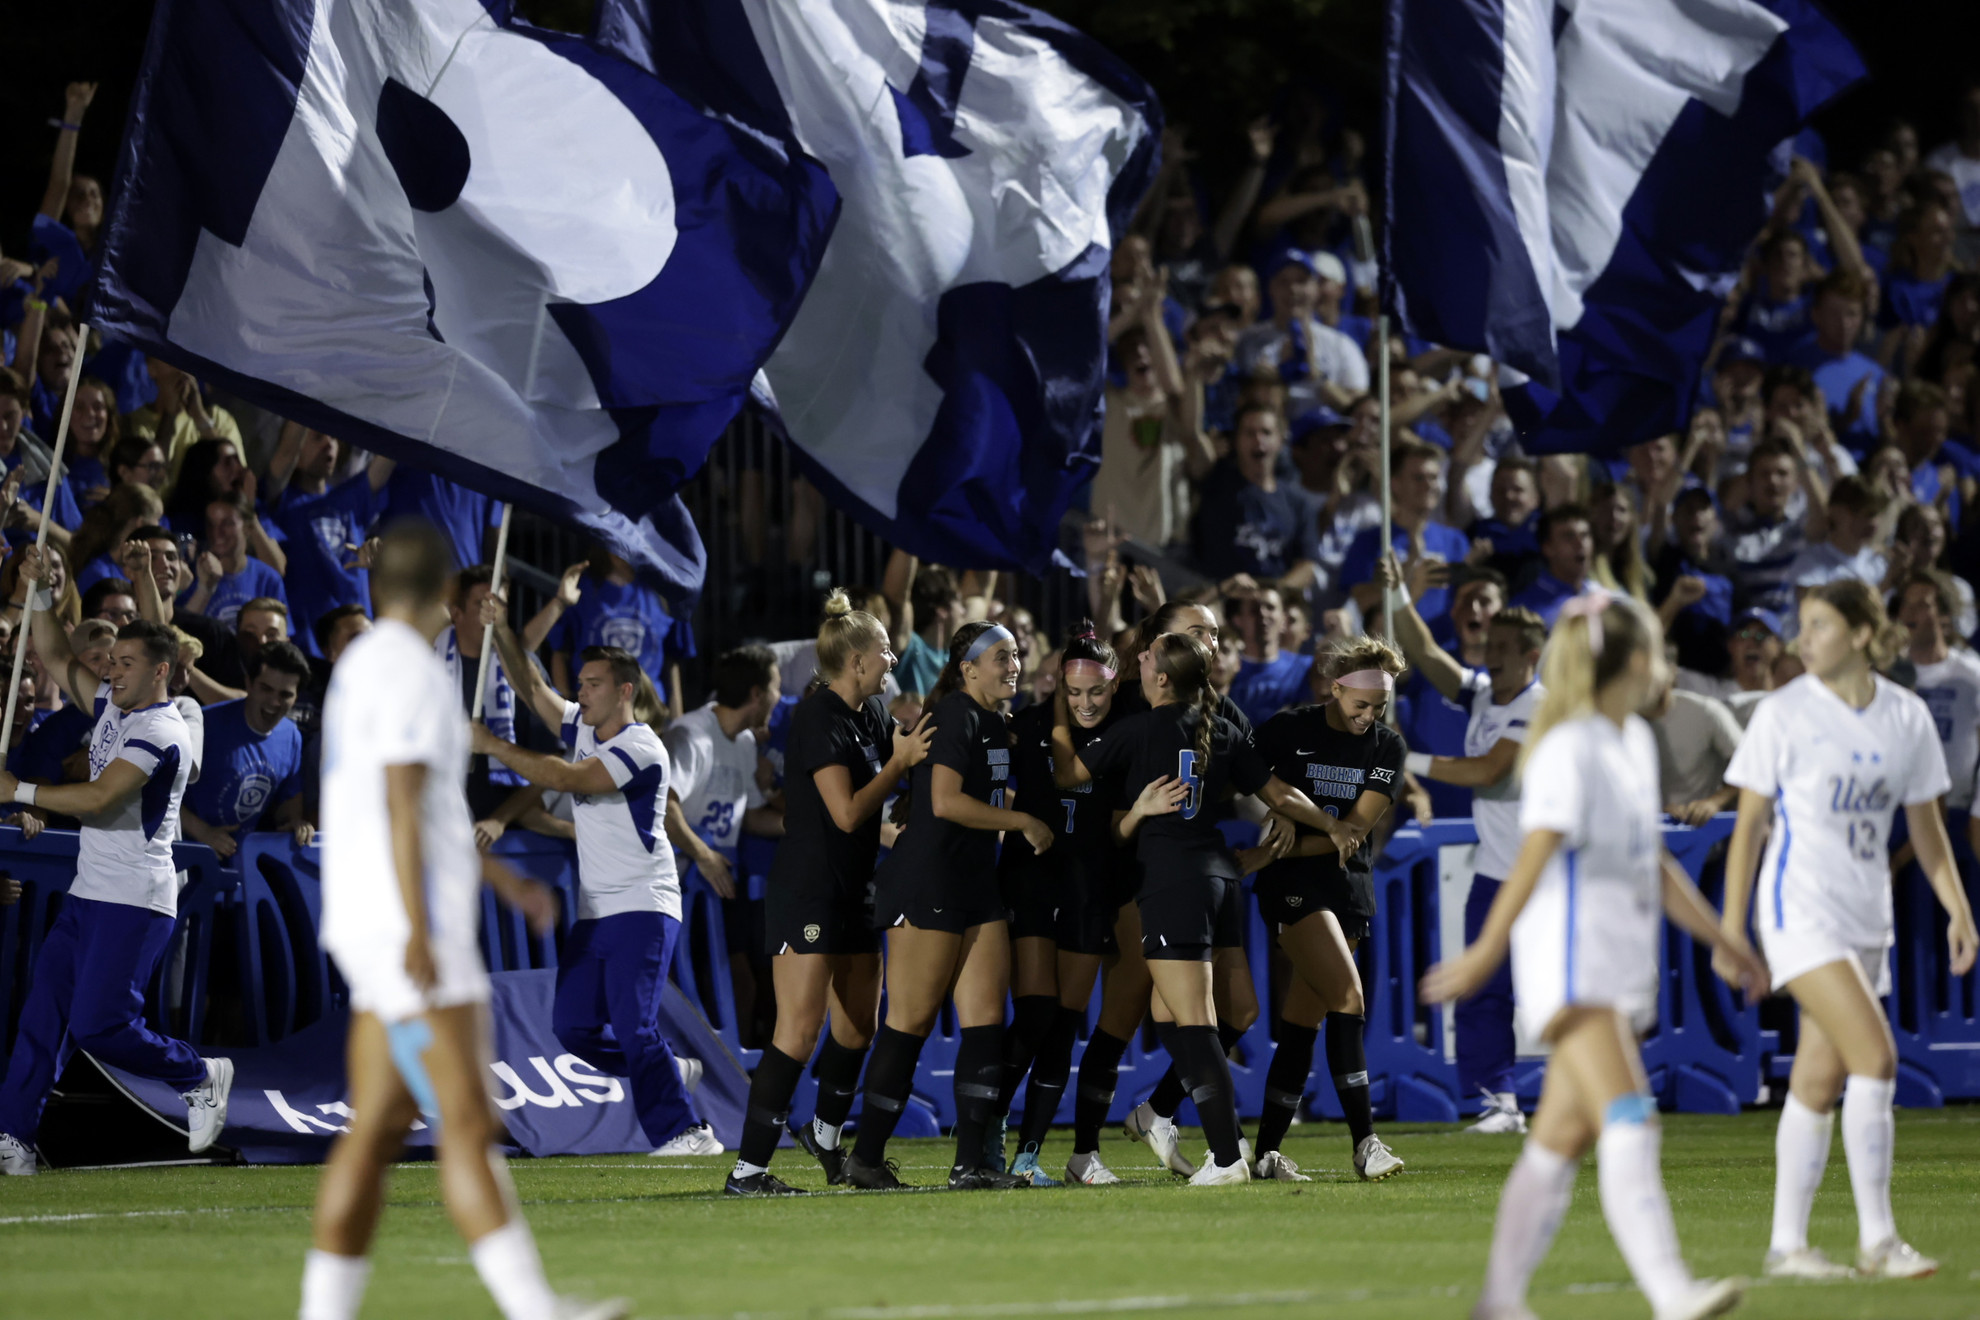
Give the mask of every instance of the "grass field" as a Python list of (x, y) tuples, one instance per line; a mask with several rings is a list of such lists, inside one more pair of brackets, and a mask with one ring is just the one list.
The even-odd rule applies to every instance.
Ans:
[[(1102, 1153), (1131, 1186), (968, 1194), (836, 1194), (774, 1202), (727, 1199), (717, 1193), (729, 1160), (572, 1159), (516, 1162), (513, 1172), (554, 1282), (566, 1290), (633, 1298), (639, 1316), (971, 1317), (1162, 1312), (1403, 1317), (1466, 1315), (1483, 1270), (1497, 1195), (1519, 1140), (1467, 1137), (1445, 1127), (1391, 1127), (1383, 1133), (1410, 1165), (1396, 1180), (1369, 1186), (1354, 1179), (1342, 1127), (1296, 1127), (1286, 1149), (1316, 1181), (1193, 1190), (1152, 1167), (1145, 1149), (1109, 1131)], [(50, 1320), (293, 1316), (315, 1168), (77, 1170), (0, 1181), (0, 1316)], [(1945, 1266), (1927, 1282), (1756, 1286), (1740, 1315), (1802, 1319), (1948, 1320), (1980, 1315), (1980, 1110), (1900, 1113), (1895, 1210), (1906, 1237)], [(1688, 1260), (1704, 1276), (1758, 1272), (1771, 1204), (1773, 1114), (1667, 1118), (1664, 1167)], [(414, 1163), (396, 1171), (365, 1316), (495, 1317), (439, 1204), (434, 1167)], [(1533, 1308), (1545, 1318), (1647, 1317), (1601, 1217), (1591, 1161), (1552, 1256), (1535, 1281)], [(1855, 1223), (1839, 1139), (1815, 1215), (1812, 1239), (1841, 1258), (1853, 1258)], [(946, 1143), (900, 1142), (896, 1149), (907, 1181), (936, 1184), (946, 1174)], [(822, 1187), (814, 1165), (785, 1150), (777, 1170), (802, 1186)], [(1056, 1133), (1046, 1157), (1062, 1165), (1070, 1140)]]

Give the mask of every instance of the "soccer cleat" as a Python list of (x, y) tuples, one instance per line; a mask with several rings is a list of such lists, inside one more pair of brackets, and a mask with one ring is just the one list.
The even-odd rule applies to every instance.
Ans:
[(842, 1168), (844, 1185), (863, 1190), (889, 1191), (905, 1189), (909, 1186), (897, 1177), (898, 1162), (889, 1158), (878, 1166), (868, 1166), (854, 1153), (849, 1153)]
[(1026, 1145), (1017, 1157), (1010, 1170), (1012, 1174), (1025, 1178), (1029, 1186), (1036, 1187), (1054, 1187), (1063, 1185), (1057, 1180), (1052, 1178), (1042, 1170), (1039, 1164), (1037, 1143)]
[(1762, 1270), (1767, 1277), (1814, 1279), (1835, 1279), (1852, 1277), (1854, 1272), (1850, 1267), (1832, 1260), (1821, 1251), (1811, 1247), (1804, 1247), (1789, 1251), (1768, 1250)]
[(704, 1074), (704, 1062), (698, 1058), (676, 1056), (676, 1067), (685, 1090), (691, 1095), (697, 1091)]
[(1702, 1280), (1695, 1283), (1689, 1293), (1676, 1306), (1656, 1312), (1656, 1320), (1703, 1320), (1725, 1314), (1737, 1306), (1744, 1292), (1745, 1282), (1738, 1279)]
[(1940, 1265), (1936, 1260), (1923, 1256), (1908, 1244), (1893, 1235), (1875, 1247), (1859, 1252), (1857, 1274), (1867, 1278), (1906, 1279), (1926, 1277), (1936, 1272)]
[(234, 1061), (224, 1058), (203, 1059), (207, 1072), (206, 1081), (181, 1095), (188, 1108), (189, 1153), (198, 1154), (207, 1151), (216, 1144), (225, 1125), (231, 1088), (235, 1072)]
[(843, 1185), (845, 1181), (845, 1168), (848, 1152), (843, 1143), (838, 1147), (826, 1148), (819, 1142), (813, 1122), (807, 1121), (789, 1130), (796, 1145), (819, 1163), (825, 1174), (829, 1186)]
[(1121, 1184), (1122, 1180), (1105, 1166), (1097, 1152), (1073, 1153), (1066, 1167), (1066, 1180), (1067, 1184), (1092, 1186)]
[(1481, 1302), (1470, 1314), (1470, 1320), (1539, 1320), (1536, 1314), (1523, 1304), (1502, 1307), (1496, 1306), (1488, 1308)]
[(1486, 1102), (1483, 1108), (1483, 1118), (1463, 1130), (1467, 1133), (1481, 1135), (1508, 1135), (1527, 1133), (1527, 1124), (1513, 1093), (1495, 1093), (1484, 1091)]
[(1256, 1179), (1301, 1182), (1313, 1181), (1311, 1177), (1300, 1172), (1297, 1165), (1279, 1151), (1272, 1150), (1259, 1157), (1253, 1166), (1253, 1175)]
[(37, 1158), (33, 1148), (7, 1134), (0, 1134), (0, 1176), (34, 1176), (37, 1172)]
[(974, 1190), (1008, 1190), (1032, 1186), (1029, 1178), (1014, 1171), (1008, 1172), (979, 1165), (976, 1169), (966, 1170), (954, 1167), (949, 1175), (948, 1186), (951, 1191)]
[(1157, 1115), (1149, 1104), (1144, 1102), (1128, 1113), (1124, 1123), (1124, 1130), (1129, 1137), (1147, 1144), (1165, 1167), (1172, 1172), (1185, 1177), (1193, 1176), (1197, 1168), (1180, 1153), (1180, 1134), (1172, 1119)]
[(660, 1147), (650, 1152), (651, 1157), (666, 1158), (721, 1155), (725, 1149), (708, 1124), (704, 1123), (687, 1129)]
[(810, 1194), (807, 1190), (788, 1185), (767, 1171), (741, 1177), (732, 1171), (725, 1182), (724, 1193), (732, 1196), (773, 1197), (803, 1195)]
[(565, 1297), (558, 1297), (555, 1304), (555, 1320), (624, 1320), (632, 1314), (630, 1302), (622, 1297), (595, 1302)]
[(1369, 1181), (1379, 1181), (1402, 1171), (1406, 1165), (1376, 1136), (1371, 1134), (1358, 1145), (1354, 1154), (1355, 1168), (1360, 1177)]
[(983, 1147), (983, 1166), (1002, 1173), (1007, 1167), (1006, 1154), (1008, 1114), (996, 1116), (994, 1121), (986, 1126)]
[(1189, 1178), (1189, 1184), (1195, 1186), (1212, 1186), (1244, 1183), (1251, 1180), (1250, 1170), (1243, 1159), (1239, 1159), (1226, 1166), (1216, 1165), (1214, 1158), (1209, 1160)]

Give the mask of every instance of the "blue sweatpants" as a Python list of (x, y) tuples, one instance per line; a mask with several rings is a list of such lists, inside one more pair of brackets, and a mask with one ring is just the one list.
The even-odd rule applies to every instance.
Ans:
[(104, 1063), (170, 1084), (177, 1091), (187, 1091), (206, 1081), (205, 1062), (190, 1044), (153, 1033), (143, 1019), (144, 988), (172, 937), (175, 918), (143, 908), (70, 896), (63, 900), (57, 920), (42, 945), (0, 1095), (0, 1131), (32, 1145), (48, 1094), (77, 1048)]
[(702, 1122), (680, 1078), (674, 1054), (659, 1027), (658, 1010), (680, 925), (676, 918), (653, 912), (637, 912), (575, 922), (569, 933), (559, 967), (553, 1015), (554, 1033), (567, 1050), (603, 1072), (630, 1079), (633, 1099), (644, 1133), (656, 1148)]
[[(1473, 998), (1460, 1001), (1455, 1008), (1456, 1052), (1461, 1102), (1477, 1096), (1480, 1088), (1493, 1093), (1510, 1092), (1516, 1057), (1512, 969), (1508, 958)], [(1502, 881), (1475, 874), (1465, 904), (1464, 929), (1467, 946), (1478, 939)]]

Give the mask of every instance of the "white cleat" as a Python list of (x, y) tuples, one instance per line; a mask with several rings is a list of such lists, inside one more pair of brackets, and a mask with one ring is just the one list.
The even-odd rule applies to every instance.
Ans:
[(1213, 1186), (1244, 1183), (1251, 1181), (1250, 1170), (1244, 1160), (1240, 1159), (1227, 1166), (1215, 1164), (1214, 1159), (1209, 1160), (1189, 1178), (1189, 1184), (1195, 1186)]
[(631, 1304), (627, 1299), (615, 1298), (596, 1302), (564, 1297), (558, 1297), (555, 1306), (555, 1320), (624, 1320), (631, 1315)]
[(1741, 1300), (1746, 1284), (1740, 1279), (1702, 1280), (1694, 1283), (1690, 1292), (1676, 1306), (1656, 1312), (1656, 1320), (1704, 1320), (1725, 1314), (1735, 1308)]
[(1376, 1136), (1371, 1134), (1360, 1143), (1354, 1152), (1354, 1162), (1357, 1174), (1364, 1180), (1379, 1181), (1401, 1172), (1405, 1166), (1404, 1161), (1398, 1157)]
[(1296, 1182), (1310, 1182), (1313, 1178), (1300, 1172), (1297, 1165), (1281, 1152), (1273, 1150), (1258, 1158), (1253, 1166), (1253, 1176), (1257, 1179)]
[(0, 1176), (34, 1176), (37, 1172), (37, 1157), (33, 1148), (7, 1134), (0, 1134)]
[(1194, 1176), (1197, 1167), (1180, 1154), (1180, 1132), (1172, 1120), (1158, 1115), (1144, 1102), (1129, 1113), (1124, 1122), (1124, 1130), (1129, 1137), (1147, 1144), (1169, 1171), (1185, 1177)]
[(1810, 1279), (1837, 1279), (1853, 1277), (1854, 1271), (1848, 1266), (1832, 1260), (1821, 1251), (1811, 1247), (1804, 1247), (1789, 1251), (1768, 1250), (1762, 1272), (1768, 1277)]
[(685, 1090), (691, 1095), (697, 1091), (704, 1074), (704, 1062), (698, 1058), (676, 1056), (676, 1066)]
[(1535, 1313), (1524, 1305), (1487, 1307), (1481, 1302), (1470, 1314), (1470, 1320), (1539, 1320)]
[(1927, 1277), (1938, 1270), (1940, 1262), (1924, 1256), (1899, 1238), (1894, 1236), (1885, 1240), (1877, 1246), (1859, 1253), (1857, 1273), (1866, 1278), (1907, 1279)]
[(666, 1158), (722, 1155), (725, 1149), (710, 1127), (705, 1123), (686, 1130), (649, 1154), (653, 1157)]
[(1528, 1125), (1513, 1093), (1497, 1093), (1485, 1092), (1487, 1102), (1483, 1110), (1483, 1117), (1477, 1122), (1464, 1129), (1467, 1133), (1481, 1135), (1503, 1135), (1526, 1134)]
[(234, 1061), (224, 1058), (208, 1058), (203, 1060), (207, 1071), (207, 1081), (182, 1094), (188, 1111), (189, 1152), (195, 1154), (204, 1153), (216, 1144), (225, 1126), (231, 1089), (235, 1073)]
[(1066, 1180), (1069, 1184), (1093, 1186), (1122, 1184), (1122, 1180), (1105, 1166), (1097, 1152), (1073, 1153), (1066, 1167)]

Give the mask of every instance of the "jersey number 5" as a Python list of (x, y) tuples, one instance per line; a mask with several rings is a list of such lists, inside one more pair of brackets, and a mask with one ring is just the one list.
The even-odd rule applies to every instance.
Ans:
[(1198, 753), (1193, 749), (1185, 749), (1178, 752), (1178, 778), (1187, 786), (1188, 794), (1181, 806), (1179, 813), (1183, 820), (1194, 820), (1202, 804), (1203, 782)]

